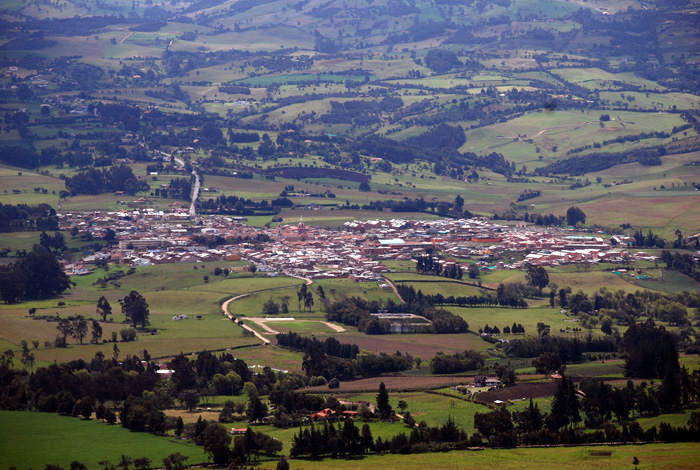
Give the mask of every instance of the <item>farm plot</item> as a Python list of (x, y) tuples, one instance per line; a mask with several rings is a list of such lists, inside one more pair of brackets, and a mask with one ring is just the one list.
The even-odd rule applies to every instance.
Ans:
[(492, 345), (482, 340), (478, 335), (466, 333), (462, 334), (400, 334), (378, 335), (368, 335), (359, 332), (349, 331), (343, 335), (343, 342), (353, 343), (364, 349), (376, 354), (381, 353), (393, 354), (398, 351), (420, 357), (427, 360), (441, 351), (448, 354), (472, 349), (478, 351), (488, 350)]

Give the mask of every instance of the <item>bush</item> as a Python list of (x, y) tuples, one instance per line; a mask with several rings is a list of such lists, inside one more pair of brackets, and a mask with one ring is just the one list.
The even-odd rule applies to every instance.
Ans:
[(328, 382), (325, 377), (321, 376), (315, 376), (310, 379), (309, 385), (312, 386), (322, 386), (327, 384)]
[(137, 333), (135, 328), (131, 327), (127, 328), (124, 328), (120, 330), (120, 335), (122, 339), (122, 341), (127, 342), (129, 342), (135, 340), (136, 338)]

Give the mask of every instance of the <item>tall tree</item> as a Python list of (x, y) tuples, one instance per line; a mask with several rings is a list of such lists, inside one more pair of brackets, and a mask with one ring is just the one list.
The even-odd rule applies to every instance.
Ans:
[(549, 427), (556, 430), (573, 423), (577, 423), (581, 421), (579, 409), (580, 408), (573, 381), (569, 377), (565, 376), (559, 382), (552, 403), (550, 419), (548, 423)]
[(224, 427), (218, 424), (209, 424), (206, 428), (203, 434), (203, 442), (204, 450), (208, 453), (214, 464), (221, 466), (225, 466), (228, 462), (230, 455), (230, 450), (229, 446), (231, 442), (231, 437)]
[(535, 287), (541, 290), (549, 284), (549, 277), (547, 272), (545, 268), (541, 266), (528, 265), (527, 268), (526, 280), (530, 286)]
[(566, 218), (568, 226), (576, 226), (579, 222), (585, 225), (586, 215), (580, 208), (573, 206), (567, 210)]
[(140, 322), (143, 329), (148, 324), (149, 310), (149, 306), (143, 296), (136, 291), (132, 290), (129, 295), (119, 301), (122, 307), (122, 312), (130, 321), (135, 329)]
[(94, 320), (92, 320), (92, 324), (91, 335), (92, 335), (91, 342), (97, 345), (102, 337), (103, 331), (101, 326), (98, 321)]
[(386, 389), (385, 383), (381, 381), (378, 394), (376, 398), (377, 410), (379, 412), (381, 419), (386, 419), (390, 416), (392, 412), (392, 408), (389, 402), (389, 395)]
[(103, 321), (106, 321), (106, 317), (112, 313), (112, 308), (109, 302), (105, 297), (106, 296), (101, 296), (97, 303), (96, 309), (96, 313), (101, 316)]
[(297, 291), (298, 303), (298, 310), (302, 310), (302, 305), (304, 302), (306, 298), (307, 292), (308, 289), (306, 284), (303, 284), (299, 290)]
[(72, 323), (67, 319), (63, 319), (58, 322), (57, 328), (62, 336), (62, 346), (66, 346), (67, 340), (66, 342), (67, 337), (73, 333), (72, 328), (73, 330)]
[(78, 340), (81, 345), (83, 340), (87, 334), (89, 326), (87, 321), (81, 316), (79, 316), (72, 321), (72, 335), (74, 339)]

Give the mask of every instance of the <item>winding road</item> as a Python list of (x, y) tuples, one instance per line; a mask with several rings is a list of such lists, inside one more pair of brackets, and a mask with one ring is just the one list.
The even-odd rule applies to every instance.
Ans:
[[(232, 321), (235, 317), (229, 311), (229, 304), (234, 301), (251, 295), (266, 292), (288, 289), (290, 286), (281, 287), (259, 290), (238, 295), (231, 298), (222, 303), (221, 307), (224, 314)], [(245, 317), (245, 320), (248, 320), (260, 326), (269, 334), (278, 334), (279, 332), (269, 327), (265, 322), (284, 321), (289, 320), (285, 318), (273, 319), (258, 317)], [(251, 332), (266, 345), (270, 344), (270, 340), (251, 327), (243, 323), (242, 328)], [(329, 322), (319, 321), (336, 332), (345, 332), (346, 330), (341, 326)], [(313, 280), (299, 276), (291, 276), (305, 281), (307, 285), (313, 284)]]

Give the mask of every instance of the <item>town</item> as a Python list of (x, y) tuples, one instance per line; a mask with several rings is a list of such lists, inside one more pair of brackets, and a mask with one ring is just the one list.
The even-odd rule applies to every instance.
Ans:
[(251, 269), (273, 276), (281, 273), (310, 279), (333, 278), (349, 278), (359, 281), (382, 281), (382, 274), (390, 271), (381, 261), (390, 260), (410, 260), (429, 252), (443, 252), (445, 256), (435, 260), (446, 270), (458, 265), (466, 273), (469, 264), (458, 259), (475, 259), (479, 269), (525, 269), (528, 265), (549, 266), (576, 264), (586, 269), (599, 262), (626, 263), (636, 260), (657, 261), (657, 257), (642, 251), (625, 249), (635, 241), (629, 237), (617, 236), (585, 235), (570, 229), (498, 224), (485, 218), (430, 220), (379, 219), (345, 222), (339, 230), (317, 228), (305, 225), (302, 217), (298, 224), (278, 223), (276, 227), (262, 228), (250, 227), (240, 218), (223, 216), (193, 217), (183, 209), (167, 213), (145, 208), (131, 211), (59, 214), (61, 228), (68, 231), (77, 226), (77, 234), (103, 239), (107, 230), (114, 230), (118, 243), (102, 251), (90, 254), (65, 265), (67, 272), (78, 275), (90, 273), (89, 266), (101, 260), (133, 267), (170, 263), (195, 263), (244, 260), (253, 263)]

